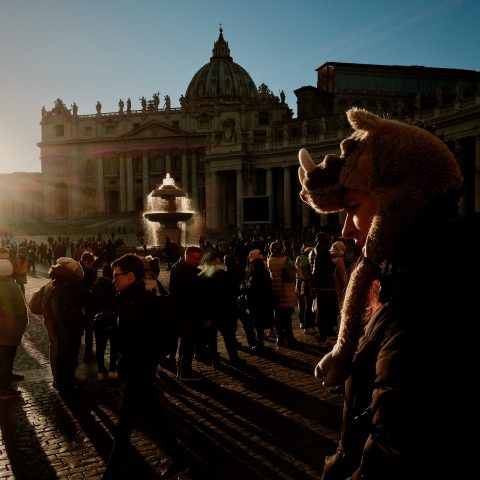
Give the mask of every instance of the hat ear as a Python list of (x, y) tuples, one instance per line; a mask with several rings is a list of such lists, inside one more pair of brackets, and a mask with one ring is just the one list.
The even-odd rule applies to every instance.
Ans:
[(365, 110), (354, 107), (347, 111), (347, 117), (351, 126), (356, 130), (360, 130), (367, 131), (375, 130), (382, 121), (380, 117)]
[(304, 170), (305, 173), (307, 173), (315, 168), (316, 165), (309, 153), (305, 148), (300, 149), (300, 150), (298, 154), (299, 160), (301, 166), (300, 168)]

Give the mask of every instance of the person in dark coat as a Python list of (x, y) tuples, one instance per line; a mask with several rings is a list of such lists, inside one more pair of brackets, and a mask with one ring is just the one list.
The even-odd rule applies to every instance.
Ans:
[(239, 357), (236, 340), (237, 300), (239, 292), (239, 279), (235, 271), (223, 269), (220, 265), (221, 261), (220, 254), (215, 251), (211, 251), (205, 256), (206, 263), (200, 275), (203, 308), (208, 324), (203, 327), (204, 339), (212, 366), (217, 367), (221, 364), (218, 352), (217, 337), (220, 330), (229, 358), (229, 364), (236, 366), (243, 364), (244, 360)]
[(300, 150), (301, 198), (320, 212), (346, 211), (342, 236), (354, 240), (364, 254), (352, 273), (346, 289), (338, 338), (333, 350), (323, 357), (315, 369), (316, 376), (327, 386), (345, 385), (342, 432), (337, 451), (326, 459), (322, 480), (382, 480), (471, 478), (478, 469), (478, 441), (475, 437), (480, 415), (476, 405), (468, 401), (470, 391), (468, 387), (478, 376), (478, 342), (480, 331), (480, 304), (478, 300), (478, 282), (471, 281), (468, 272), (479, 272), (480, 257), (478, 249), (470, 250), (467, 262), (464, 256), (465, 245), (478, 245), (480, 241), (480, 220), (478, 214), (459, 216), (458, 206), (463, 180), (459, 165), (445, 143), (424, 129), (382, 118), (364, 110), (352, 109), (346, 112), (354, 133), (340, 144), (342, 154), (327, 156), (319, 166), (315, 164), (306, 150)]
[(93, 349), (94, 333), (92, 327), (94, 313), (92, 307), (92, 289), (97, 277), (96, 259), (93, 253), (89, 251), (85, 251), (81, 254), (80, 263), (84, 273), (82, 283), (82, 287), (85, 291), (84, 293), (87, 299), (86, 312), (85, 311), (86, 317), (84, 335), (85, 346), (84, 359), (85, 362), (91, 362), (95, 360), (95, 356)]
[(178, 355), (178, 368), (177, 375), (180, 380), (197, 380), (201, 378), (199, 374), (192, 369), (192, 363), (195, 347), (195, 342), (198, 337), (203, 326), (203, 313), (199, 312), (202, 302), (200, 295), (200, 282), (199, 275), (201, 271), (198, 267), (200, 264), (202, 256), (199, 246), (190, 246), (185, 249), (184, 258), (175, 263), (172, 268), (170, 278), (169, 289), (177, 311), (177, 316), (179, 324), (180, 340)]
[(117, 292), (115, 303), (118, 313), (119, 378), (125, 383), (123, 397), (123, 402), (114, 436), (114, 442), (103, 480), (108, 480), (118, 478), (127, 454), (134, 425), (141, 414), (145, 415), (149, 424), (158, 436), (164, 450), (171, 458), (171, 464), (161, 477), (165, 479), (176, 478), (189, 470), (163, 407), (157, 397), (162, 392), (154, 386), (157, 364), (157, 353), (158, 313), (155, 308), (155, 295), (145, 289), (144, 280), (145, 273), (143, 260), (134, 254), (127, 254), (115, 260), (112, 264), (114, 281)]
[[(112, 330), (106, 322), (102, 321), (102, 317), (95, 317), (98, 313), (107, 311), (114, 308), (112, 304), (116, 293), (115, 287), (113, 284), (113, 271), (110, 265), (106, 264), (103, 269), (102, 275), (96, 279), (91, 290), (91, 307), (93, 316), (95, 320), (92, 327), (94, 332), (96, 345), (95, 355), (98, 371), (97, 377), (100, 382), (108, 378), (115, 381), (118, 377), (117, 367), (118, 347), (118, 342), (116, 332)], [(105, 366), (105, 354), (107, 343), (110, 343), (110, 354), (108, 372)]]
[(248, 280), (242, 284), (239, 298), (243, 311), (241, 315), (242, 322), (250, 350), (257, 353), (263, 350), (264, 346), (264, 330), (273, 324), (274, 308), (272, 281), (269, 272), (265, 266), (264, 260), (259, 258), (255, 258), (249, 261), (250, 274)]

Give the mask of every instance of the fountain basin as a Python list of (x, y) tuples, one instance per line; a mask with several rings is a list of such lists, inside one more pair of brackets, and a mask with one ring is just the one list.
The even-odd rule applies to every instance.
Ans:
[(158, 222), (166, 225), (175, 224), (179, 222), (185, 222), (189, 220), (193, 216), (193, 212), (144, 212), (143, 217), (152, 222)]

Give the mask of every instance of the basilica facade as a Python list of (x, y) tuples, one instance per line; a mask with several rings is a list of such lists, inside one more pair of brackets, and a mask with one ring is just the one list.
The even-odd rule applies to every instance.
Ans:
[(132, 109), (131, 99), (119, 100), (118, 111), (106, 113), (98, 101), (95, 114), (78, 115), (75, 103), (69, 108), (58, 98), (52, 109), (42, 109), (41, 128), (42, 210), (39, 214), (46, 222), (67, 221), (83, 217), (126, 215), (134, 219), (144, 211), (147, 195), (160, 184), (168, 172), (190, 196), (193, 208), (203, 219), (207, 235), (226, 236), (238, 230), (266, 228), (270, 230), (295, 231), (309, 225), (335, 226), (340, 222), (338, 216), (318, 216), (299, 200), (298, 164), (297, 155), (299, 148), (306, 147), (317, 162), (329, 153), (337, 153), (339, 142), (349, 133), (344, 110), (355, 105), (430, 129), (446, 141), (454, 151), (465, 172), (467, 187), (462, 207), (466, 211), (480, 211), (480, 72), (452, 69), (352, 64), (329, 62), (318, 68), (316, 86), (305, 86), (295, 90), (297, 116), (285, 102), (283, 90), (277, 97), (265, 83), (257, 86), (246, 70), (234, 62), (221, 28), (209, 61), (195, 73), (185, 93), (179, 100), (180, 107), (172, 107), (168, 95), (161, 101), (157, 93), (151, 99), (141, 98), (141, 109)]

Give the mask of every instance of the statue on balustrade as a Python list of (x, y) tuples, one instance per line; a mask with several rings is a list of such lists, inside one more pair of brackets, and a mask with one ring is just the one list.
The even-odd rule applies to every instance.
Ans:
[(157, 110), (158, 110), (160, 103), (159, 92), (153, 94), (153, 101), (154, 109)]

